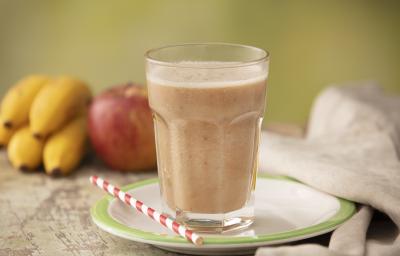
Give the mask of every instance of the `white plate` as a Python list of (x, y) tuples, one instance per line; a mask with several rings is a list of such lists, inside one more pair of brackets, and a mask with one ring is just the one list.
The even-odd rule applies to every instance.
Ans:
[[(327, 194), (314, 189), (288, 178), (271, 176), (263, 174), (258, 176), (255, 197), (255, 221), (248, 229), (219, 235), (204, 235), (204, 245), (196, 246), (144, 216), (110, 196), (106, 196), (92, 207), (91, 211), (92, 219), (102, 229), (114, 235), (135, 241), (146, 243), (171, 251), (183, 253), (206, 255), (227, 255), (252, 253), (257, 247), (300, 240), (326, 233), (336, 228), (354, 214), (355, 210), (354, 203)], [(127, 186), (122, 189), (131, 192), (135, 198), (156, 209), (161, 209), (159, 190), (157, 179), (152, 179), (139, 182)]]

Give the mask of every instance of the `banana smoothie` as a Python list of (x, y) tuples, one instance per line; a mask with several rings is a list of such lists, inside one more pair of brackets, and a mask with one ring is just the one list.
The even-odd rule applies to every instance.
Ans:
[(157, 145), (158, 169), (163, 199), (171, 210), (175, 212), (188, 212), (214, 214), (222, 214), (231, 212), (242, 208), (250, 198), (253, 191), (257, 166), (257, 159), (260, 128), (264, 113), (266, 92), (266, 75), (256, 66), (243, 67), (239, 73), (228, 69), (215, 70), (211, 72), (207, 67), (224, 66), (223, 62), (184, 62), (188, 69), (174, 68), (162, 68), (158, 70), (154, 69), (147, 78), (147, 82), (150, 106), (153, 111)]

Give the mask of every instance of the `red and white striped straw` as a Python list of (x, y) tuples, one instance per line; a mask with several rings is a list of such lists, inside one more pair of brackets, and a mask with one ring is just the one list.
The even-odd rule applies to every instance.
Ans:
[(100, 188), (107, 192), (116, 198), (135, 209), (141, 213), (149, 217), (160, 224), (190, 241), (196, 245), (200, 245), (203, 244), (203, 238), (199, 236), (199, 235), (188, 229), (183, 225), (180, 224), (173, 219), (164, 214), (158, 212), (152, 208), (147, 206), (142, 202), (134, 198), (128, 193), (122, 191), (117, 187), (111, 184), (105, 180), (99, 177), (95, 176), (90, 176), (90, 182)]

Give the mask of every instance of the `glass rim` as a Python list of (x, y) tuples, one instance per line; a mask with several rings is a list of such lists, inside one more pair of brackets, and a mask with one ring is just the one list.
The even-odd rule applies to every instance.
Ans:
[[(256, 47), (242, 44), (228, 43), (212, 42), (207, 43), (187, 43), (171, 45), (167, 45), (160, 47), (150, 49), (146, 51), (144, 55), (147, 61), (151, 62), (151, 63), (160, 65), (164, 66), (184, 68), (218, 69), (227, 68), (236, 68), (254, 65), (264, 62), (268, 61), (270, 56), (269, 52), (261, 48)], [(183, 63), (179, 63), (160, 60), (151, 56), (155, 52), (169, 48), (183, 47), (188, 46), (208, 46), (230, 46), (259, 51), (262, 53), (260, 57), (247, 61), (230, 62), (226, 62), (226, 65), (211, 66), (209, 65), (206, 66), (196, 65), (196, 67)]]

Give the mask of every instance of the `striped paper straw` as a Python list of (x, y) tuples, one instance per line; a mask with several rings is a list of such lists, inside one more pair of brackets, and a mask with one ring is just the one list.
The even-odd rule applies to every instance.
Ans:
[(173, 219), (164, 214), (158, 212), (152, 208), (147, 206), (142, 202), (134, 198), (128, 193), (122, 191), (117, 187), (111, 184), (105, 180), (99, 177), (95, 176), (90, 176), (90, 182), (100, 188), (107, 192), (124, 203), (134, 208), (141, 213), (145, 215), (172, 231), (176, 233), (190, 241), (196, 245), (200, 245), (203, 244), (203, 238), (179, 223)]

